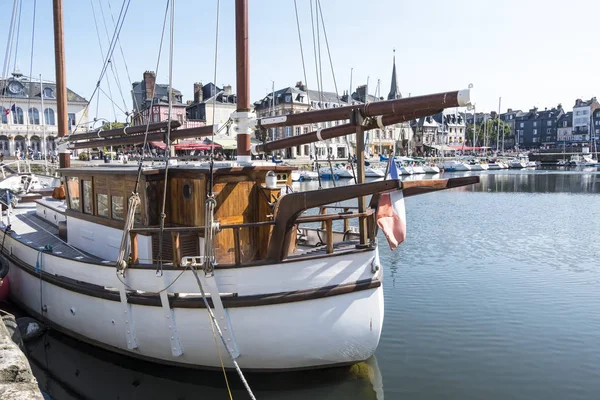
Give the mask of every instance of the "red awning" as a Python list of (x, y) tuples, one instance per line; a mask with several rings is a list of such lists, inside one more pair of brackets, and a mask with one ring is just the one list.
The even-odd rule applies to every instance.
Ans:
[(194, 143), (182, 143), (180, 144), (176, 144), (175, 146), (175, 150), (210, 150), (214, 147), (215, 148), (221, 148), (221, 146), (217, 144)]
[(148, 143), (153, 146), (162, 150), (165, 150), (167, 146), (166, 145), (166, 144), (162, 142), (152, 141)]
[(455, 146), (449, 146), (452, 147), (454, 150), (459, 151), (466, 151), (481, 150), (486, 148), (478, 147), (474, 147), (458, 145), (453, 145)]

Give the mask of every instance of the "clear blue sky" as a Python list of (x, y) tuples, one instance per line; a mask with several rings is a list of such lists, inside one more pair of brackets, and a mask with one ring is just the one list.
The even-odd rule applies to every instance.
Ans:
[[(542, 109), (561, 103), (570, 110), (575, 99), (600, 95), (600, 81), (597, 77), (598, 49), (596, 32), (600, 15), (600, 2), (592, 1), (520, 0), (490, 1), (486, 0), (422, 1), (385, 0), (321, 0), (339, 92), (349, 88), (350, 68), (354, 69), (353, 88), (369, 80), (370, 92), (374, 93), (377, 79), (381, 79), (381, 93), (386, 96), (389, 90), (393, 47), (396, 53), (399, 86), (403, 95), (417, 95), (464, 88), (472, 82), (477, 90), (478, 110), (496, 110), (501, 95), (503, 112), (507, 107), (526, 110), (535, 105)], [(292, 85), (303, 78), (293, 0), (250, 0), (251, 97), (254, 102), (266, 94), (274, 80), (276, 88)], [(209, 82), (213, 80), (216, 1), (175, 0), (174, 87), (182, 91), (185, 100), (193, 98), (192, 87), (194, 81)], [(90, 1), (64, 0), (65, 37), (68, 87), (89, 99), (102, 66)], [(145, 70), (155, 70), (162, 21), (166, 0), (133, 0), (120, 37), (132, 80), (140, 80)], [(33, 75), (54, 79), (51, 1), (38, 1)], [(234, 0), (222, 0), (217, 85), (235, 83)], [(23, 0), (18, 61), (22, 72), (29, 74), (33, 0)], [(308, 0), (298, 0), (309, 87), (316, 89), (315, 71)], [(132, 108), (129, 83), (118, 47), (115, 62), (128, 109)], [(99, 12), (102, 1), (110, 35), (112, 31), (107, 0), (93, 0), (99, 20), (104, 52), (109, 45)], [(333, 91), (334, 87), (325, 47), (322, 41), (324, 88)], [(168, 40), (165, 45), (157, 79), (161, 83), (168, 83)], [(110, 103), (102, 95), (98, 116), (113, 119)], [(109, 73), (115, 102), (124, 107), (113, 77)], [(0, 43), (6, 46), (8, 27), (6, 22), (0, 29)], [(109, 0), (116, 19), (121, 4), (120, 0)], [(8, 21), (12, 3), (5, 0), (4, 21)], [(96, 114), (94, 102), (90, 111), (91, 118)], [(123, 120), (123, 115), (117, 111), (117, 120)], [(105, 81), (101, 87), (109, 92)]]

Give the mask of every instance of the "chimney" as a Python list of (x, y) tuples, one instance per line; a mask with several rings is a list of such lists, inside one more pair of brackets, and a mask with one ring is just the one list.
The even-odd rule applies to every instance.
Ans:
[(513, 111), (512, 108), (508, 108), (507, 111), (507, 113), (511, 113)]
[(153, 97), (155, 88), (155, 84), (156, 76), (155, 72), (151, 71), (147, 71), (143, 74), (145, 86), (145, 100), (151, 101)]
[(366, 96), (366, 85), (362, 85), (357, 87), (356, 92), (358, 96), (358, 100), (363, 103), (366, 102), (367, 97)]
[(230, 85), (223, 85), (223, 90), (225, 95), (231, 95), (232, 93), (232, 86)]
[(202, 91), (203, 85), (201, 82), (197, 82), (193, 84), (194, 102), (195, 104), (200, 103), (203, 101), (203, 93)]
[(306, 86), (302, 81), (299, 81), (297, 82), (295, 87), (300, 90), (303, 91), (307, 91), (307, 87)]

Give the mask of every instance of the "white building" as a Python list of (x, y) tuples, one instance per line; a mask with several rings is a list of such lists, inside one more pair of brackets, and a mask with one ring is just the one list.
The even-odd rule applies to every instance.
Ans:
[(600, 109), (600, 104), (594, 96), (591, 100), (584, 101), (578, 98), (573, 108), (573, 120), (572, 127), (573, 141), (582, 142), (586, 142), (590, 140), (591, 122), (591, 118), (592, 114), (595, 110)]
[[(17, 150), (24, 152), (30, 146), (36, 156), (55, 150), (56, 146), (55, 140), (58, 135), (57, 104), (56, 97), (56, 83), (50, 82), (32, 81), (16, 71), (9, 79), (0, 79), (0, 152), (6, 156), (14, 156)], [(88, 103), (86, 99), (67, 88), (68, 129), (70, 133), (79, 124), (78, 132), (85, 132), (88, 128), (88, 118), (86, 108)]]
[[(270, 93), (262, 99), (254, 103), (256, 113), (258, 118), (293, 114), (313, 110), (325, 109), (341, 107), (368, 102), (383, 101), (383, 97), (377, 98), (368, 94), (366, 85), (358, 86), (355, 92), (349, 95), (346, 91), (342, 96), (332, 92), (321, 92), (309, 89), (300, 81), (293, 87), (287, 87)], [(365, 132), (367, 142), (365, 148), (370, 157), (378, 154), (387, 155), (393, 152), (404, 155), (412, 144), (413, 136), (413, 130), (408, 122), (387, 126), (383, 129), (375, 129)], [(348, 159), (352, 154), (356, 154), (356, 134), (352, 134), (309, 145), (299, 146), (286, 150), (285, 157), (290, 158), (317, 156), (319, 160), (323, 160), (329, 155), (338, 160)], [(268, 131), (268, 140), (274, 140), (291, 136), (295, 136), (313, 131), (350, 123), (350, 119), (346, 119), (299, 126), (274, 128)], [(390, 92), (387, 99), (392, 100), (402, 98), (397, 83), (395, 62), (394, 58)]]

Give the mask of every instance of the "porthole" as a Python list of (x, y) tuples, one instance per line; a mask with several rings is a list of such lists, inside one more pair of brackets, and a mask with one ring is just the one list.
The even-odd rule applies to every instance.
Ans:
[(182, 190), (184, 199), (188, 200), (191, 199), (192, 195), (192, 184), (188, 182), (186, 182), (183, 186)]
[(287, 180), (287, 174), (283, 174), (282, 176), (282, 180)]

